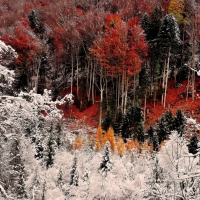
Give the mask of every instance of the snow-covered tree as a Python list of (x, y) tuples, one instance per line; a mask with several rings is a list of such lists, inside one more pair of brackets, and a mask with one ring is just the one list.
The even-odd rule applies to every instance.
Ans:
[(103, 159), (100, 165), (99, 170), (102, 172), (103, 176), (107, 176), (107, 174), (112, 168), (113, 163), (110, 161), (109, 152), (110, 152), (109, 149), (109, 145), (107, 144), (105, 148), (105, 152), (103, 156)]
[(195, 133), (190, 139), (190, 141), (188, 145), (188, 147), (189, 153), (196, 154), (197, 153), (199, 149), (198, 144), (199, 141), (197, 136)]
[(79, 172), (78, 174), (77, 165), (77, 159), (75, 156), (74, 159), (72, 167), (70, 174), (70, 183), (69, 184), (74, 186), (78, 186)]
[(10, 170), (9, 171), (9, 190), (16, 195), (18, 199), (22, 199), (22, 198), (26, 197), (25, 184), (25, 177), (24, 166), (20, 153), (20, 146), (19, 141), (17, 138), (13, 138), (11, 142), (10, 158), (9, 165)]

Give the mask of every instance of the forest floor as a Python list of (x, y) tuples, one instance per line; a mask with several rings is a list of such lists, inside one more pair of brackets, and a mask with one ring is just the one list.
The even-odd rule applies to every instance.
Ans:
[[(168, 86), (166, 102), (166, 106), (165, 110), (161, 104), (161, 100), (157, 100), (154, 108), (153, 100), (149, 99), (147, 101), (147, 108), (148, 112), (146, 116), (145, 126), (147, 129), (150, 125), (154, 125), (165, 112), (170, 109), (175, 117), (177, 109), (181, 109), (187, 117), (191, 117), (195, 119), (200, 123), (200, 92), (195, 92), (195, 99), (193, 102), (190, 95), (187, 101), (186, 98), (183, 94), (186, 90), (187, 84), (187, 80), (183, 81), (181, 86), (177, 88), (173, 86), (175, 85), (173, 80), (168, 82)], [(64, 106), (60, 107), (64, 115), (63, 120), (67, 122), (67, 121), (72, 120), (69, 127), (72, 131), (79, 129), (89, 127), (93, 129), (96, 129), (98, 125), (99, 109), (99, 99), (95, 99), (97, 100), (94, 104), (87, 108), (82, 111), (77, 108), (75, 104), (70, 105), (69, 107)], [(195, 88), (195, 91), (200, 83), (200, 78), (196, 77)], [(70, 93), (66, 89), (62, 94)], [(87, 132), (92, 134), (92, 131)]]

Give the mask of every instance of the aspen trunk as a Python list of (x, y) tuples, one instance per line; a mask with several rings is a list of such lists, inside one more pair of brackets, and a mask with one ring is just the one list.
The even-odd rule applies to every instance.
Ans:
[[(162, 89), (164, 89), (165, 85), (165, 79), (166, 73), (165, 75), (166, 71), (166, 60), (165, 58), (164, 64), (163, 77), (162, 85)], [(164, 102), (164, 95), (162, 92), (162, 97), (161, 102), (162, 106)]]
[(147, 95), (147, 91), (145, 91), (144, 102), (144, 117), (143, 115), (144, 120), (144, 124), (145, 124), (146, 116), (146, 101)]
[(77, 72), (77, 97), (79, 100), (79, 63), (78, 54), (76, 51), (76, 58)]
[(164, 98), (164, 104), (163, 102), (164, 105), (164, 109), (166, 106), (166, 95), (167, 91), (168, 79), (169, 66), (170, 56), (170, 47), (169, 49), (167, 62), (167, 66), (166, 77), (165, 85)]

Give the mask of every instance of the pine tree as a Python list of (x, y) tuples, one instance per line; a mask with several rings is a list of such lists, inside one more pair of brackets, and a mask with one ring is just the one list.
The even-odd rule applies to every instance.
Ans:
[(147, 39), (149, 32), (150, 18), (148, 14), (146, 13), (144, 13), (144, 14), (141, 21), (141, 25), (144, 30), (146, 36), (146, 40)]
[(153, 139), (153, 150), (156, 152), (158, 152), (159, 143), (158, 136), (154, 136)]
[(190, 139), (190, 144), (189, 142), (188, 147), (189, 153), (195, 154), (199, 151), (198, 142), (198, 138), (196, 134), (194, 134)]
[(144, 131), (142, 122), (139, 122), (135, 124), (134, 133), (134, 139), (137, 139), (141, 146), (141, 142), (142, 144), (144, 141)]
[(58, 147), (59, 149), (62, 144), (62, 137), (61, 139), (62, 135), (62, 128), (60, 123), (58, 122), (55, 128), (56, 132), (55, 131), (56, 141)]
[(112, 124), (113, 119), (112, 114), (110, 110), (107, 110), (107, 112), (104, 120), (102, 124), (102, 127), (106, 132), (108, 129)]
[(167, 137), (170, 133), (169, 126), (168, 128), (168, 123), (166, 121), (164, 116), (162, 116), (158, 124), (157, 131), (158, 138), (159, 144), (163, 141), (167, 139)]
[(105, 150), (105, 151), (102, 162), (101, 162), (99, 170), (103, 173), (104, 176), (107, 176), (108, 170), (109, 172), (112, 168), (112, 162), (110, 162), (109, 153), (109, 148), (107, 144)]
[(44, 151), (43, 153), (44, 149), (42, 145), (42, 143), (39, 139), (38, 141), (37, 139), (35, 147), (36, 153), (35, 154), (35, 158), (39, 159), (43, 158), (43, 155)]
[(120, 136), (118, 135), (120, 134), (122, 130), (123, 118), (124, 117), (122, 112), (121, 109), (117, 111), (116, 115), (112, 124), (113, 124), (113, 126), (114, 132), (116, 136)]
[(171, 110), (168, 110), (165, 114), (164, 118), (165, 116), (165, 120), (170, 131), (174, 130), (173, 129), (173, 124), (174, 120)]
[(42, 20), (40, 20), (39, 13), (34, 10), (33, 10), (29, 13), (28, 17), (31, 28), (33, 28), (36, 34), (37, 34), (41, 37), (42, 37), (41, 35), (44, 31), (44, 25), (42, 24)]
[(174, 120), (174, 129), (177, 130), (178, 133), (181, 138), (184, 134), (185, 122), (185, 118), (181, 110), (179, 110), (181, 109), (177, 110), (175, 119)]
[(151, 125), (147, 131), (148, 139), (148, 145), (151, 145), (153, 143), (154, 135), (154, 129)]
[(155, 166), (153, 168), (153, 181), (156, 183), (160, 183), (163, 179), (163, 170), (159, 165), (157, 157), (155, 161)]
[(125, 141), (129, 138), (131, 138), (131, 134), (132, 135), (130, 130), (129, 129), (130, 124), (129, 123), (129, 119), (127, 115), (126, 114), (123, 118), (122, 131), (122, 136), (125, 142), (127, 142)]
[(152, 12), (150, 16), (150, 20), (148, 21), (150, 21), (148, 31), (147, 40), (151, 41), (150, 42), (150, 44), (152, 44), (156, 41), (153, 41), (156, 39), (160, 29), (160, 27), (162, 23), (162, 8), (160, 6), (156, 6)]
[(170, 14), (171, 15), (166, 15), (164, 19), (160, 28), (157, 40), (159, 45), (162, 49), (167, 49), (167, 51), (172, 47), (176, 47), (180, 45), (181, 44), (180, 35), (180, 31), (176, 20), (174, 16)]
[(63, 174), (63, 173), (61, 167), (57, 176), (56, 186), (60, 188), (61, 190), (63, 185), (64, 185)]
[(44, 161), (46, 168), (47, 169), (53, 166), (54, 162), (55, 148), (55, 143), (52, 137), (52, 134), (50, 134), (50, 137), (49, 137), (47, 142), (45, 151), (44, 152)]
[(16, 194), (18, 199), (22, 199), (22, 198), (26, 197), (25, 185), (24, 174), (24, 166), (21, 157), (20, 153), (20, 149), (19, 140), (15, 138), (14, 138), (12, 142), (11, 143), (10, 160), (9, 164), (10, 168), (10, 175), (9, 180), (10, 184), (9, 187), (11, 192), (15, 194)]
[(74, 160), (70, 174), (70, 183), (69, 184), (74, 186), (78, 186), (79, 172), (78, 174), (77, 165), (77, 159), (78, 158), (74, 157)]

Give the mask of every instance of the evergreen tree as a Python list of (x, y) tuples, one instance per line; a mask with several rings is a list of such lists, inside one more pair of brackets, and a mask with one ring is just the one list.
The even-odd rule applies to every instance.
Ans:
[(151, 125), (147, 131), (148, 139), (148, 145), (151, 145), (153, 143), (154, 135), (154, 129)]
[(59, 187), (61, 190), (62, 188), (62, 187), (64, 184), (63, 176), (62, 169), (60, 168), (57, 178), (56, 184), (58, 188)]
[(153, 168), (153, 182), (155, 183), (159, 183), (164, 180), (162, 179), (164, 178), (163, 175), (163, 170), (159, 165), (158, 160), (159, 159), (155, 158), (155, 164)]
[(158, 124), (157, 131), (158, 138), (159, 144), (163, 141), (167, 139), (167, 137), (170, 133), (169, 127), (168, 126), (168, 122), (167, 124), (166, 120), (164, 116), (162, 116)]
[(131, 134), (132, 135), (130, 130), (129, 129), (129, 119), (127, 115), (126, 114), (123, 118), (122, 131), (122, 137), (126, 143), (126, 139), (131, 138)]
[(173, 122), (174, 120), (171, 110), (168, 110), (165, 114), (165, 120), (170, 131), (174, 130), (173, 129)]
[(190, 144), (189, 142), (188, 147), (189, 153), (195, 154), (199, 151), (198, 142), (198, 138), (196, 134), (194, 134), (190, 139)]
[(36, 149), (35, 158), (39, 159), (43, 158), (43, 153), (44, 149), (42, 145), (42, 142), (39, 140), (36, 141), (35, 151)]
[(143, 98), (147, 97), (147, 93), (149, 89), (150, 81), (150, 74), (149, 69), (145, 68), (143, 68), (139, 75), (139, 89), (138, 87), (139, 91), (138, 90), (139, 94), (139, 98)]
[(112, 114), (110, 110), (107, 110), (107, 112), (104, 120), (102, 124), (102, 127), (106, 132), (111, 125), (112, 125), (112, 121), (113, 119)]
[(77, 165), (77, 159), (78, 158), (74, 157), (74, 160), (72, 168), (70, 174), (70, 183), (69, 184), (74, 186), (78, 186), (79, 172), (78, 174)]
[(21, 199), (26, 197), (25, 185), (24, 176), (24, 166), (21, 158), (20, 151), (19, 140), (15, 138), (14, 138), (11, 143), (10, 158), (9, 164), (10, 168), (10, 174), (9, 181), (10, 183), (9, 188), (12, 193), (16, 194), (18, 199)]
[(134, 133), (134, 138), (137, 139), (141, 146), (141, 142), (142, 144), (144, 141), (144, 131), (142, 122), (139, 122), (135, 124)]
[(150, 16), (150, 20), (148, 21), (150, 21), (148, 29), (147, 40), (151, 41), (150, 42), (150, 44), (152, 44), (156, 41), (153, 41), (157, 38), (160, 28), (160, 27), (162, 23), (162, 8), (160, 6), (156, 6), (152, 12)]
[(104, 176), (107, 176), (107, 172), (111, 170), (112, 168), (112, 163), (110, 162), (109, 153), (109, 148), (107, 144), (105, 150), (105, 151), (102, 162), (101, 162), (99, 170), (103, 173)]
[(131, 106), (127, 109), (127, 113), (126, 114), (124, 117), (122, 128), (122, 136), (126, 142), (126, 139), (131, 138), (135, 138), (139, 137), (142, 142), (142, 135), (144, 135), (142, 129), (143, 120), (143, 116), (142, 109), (137, 105), (135, 106)]
[(172, 47), (176, 47), (180, 45), (181, 44), (180, 35), (180, 31), (177, 22), (175, 18), (171, 13), (170, 15), (166, 15), (159, 30), (158, 36), (157, 40), (160, 47), (168, 50), (169, 49)]
[(33, 10), (29, 13), (28, 17), (31, 28), (33, 28), (36, 34), (38, 34), (41, 38), (41, 35), (44, 31), (44, 25), (42, 24), (42, 20), (40, 18), (39, 13), (34, 10)]
[(149, 15), (146, 13), (144, 13), (144, 14), (141, 21), (141, 25), (144, 30), (146, 36), (146, 40), (147, 39), (149, 31), (150, 19)]
[(123, 118), (124, 117), (122, 111), (120, 110), (122, 109), (118, 110), (114, 119), (114, 122), (111, 124), (113, 124), (113, 128), (115, 133), (115, 135), (119, 136), (119, 134), (120, 134), (122, 130)]
[(174, 129), (177, 130), (178, 133), (180, 137), (182, 137), (184, 133), (185, 123), (185, 118), (181, 110), (179, 109), (176, 114), (176, 116), (174, 120)]
[(154, 136), (153, 139), (153, 150), (157, 152), (158, 152), (159, 143), (158, 136)]
[(55, 143), (52, 137), (52, 134), (50, 134), (50, 137), (49, 137), (47, 142), (45, 151), (44, 152), (44, 162), (47, 169), (48, 169), (50, 166), (51, 168), (54, 163), (55, 147)]
[(56, 139), (55, 140), (57, 144), (57, 145), (59, 149), (62, 144), (62, 137), (61, 139), (62, 135), (62, 128), (60, 123), (58, 122), (55, 128), (56, 131), (55, 134)]

